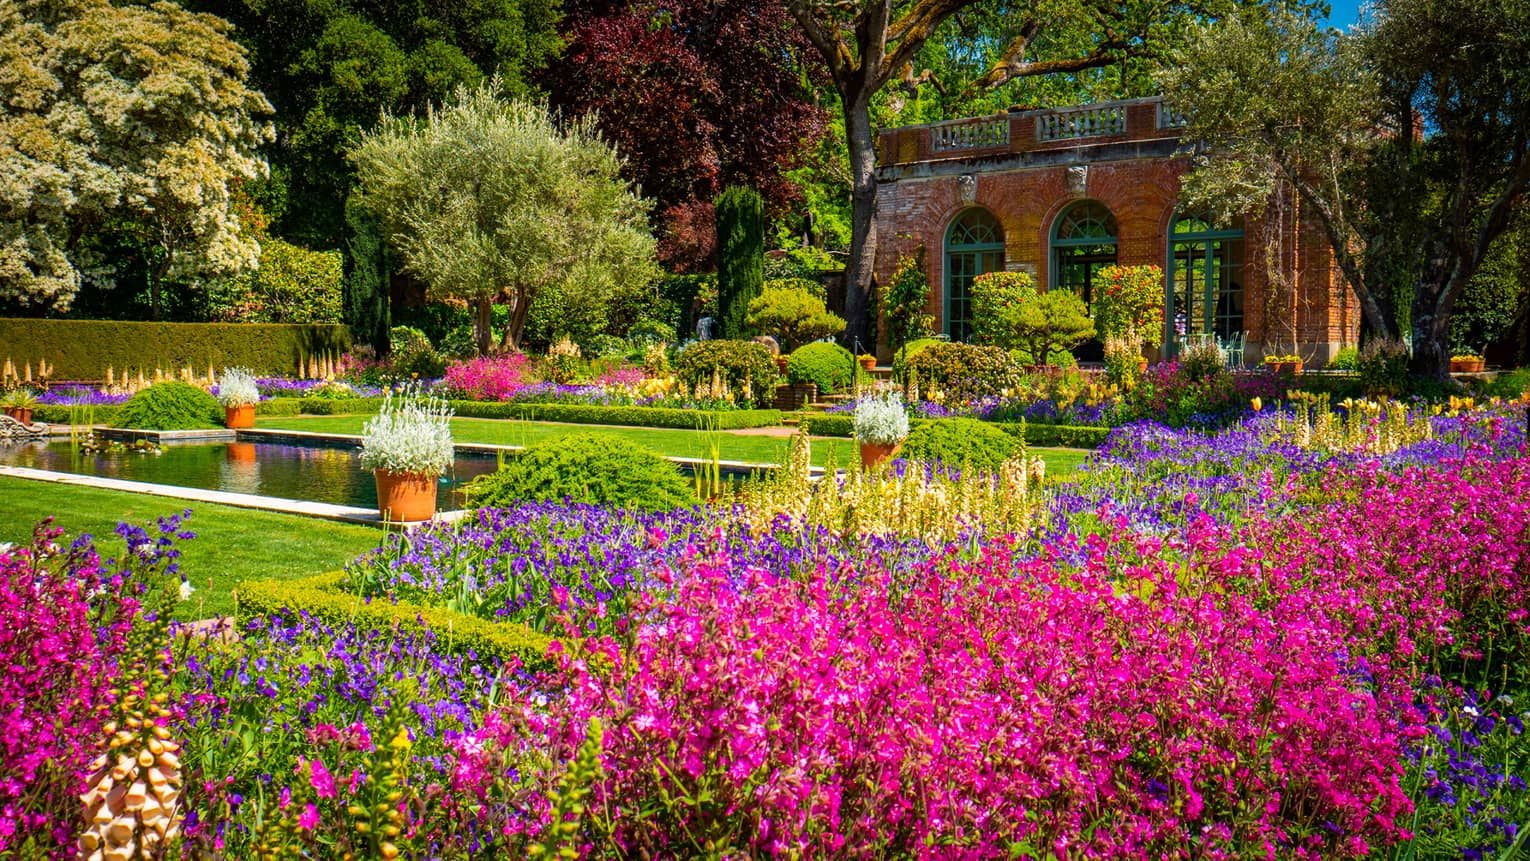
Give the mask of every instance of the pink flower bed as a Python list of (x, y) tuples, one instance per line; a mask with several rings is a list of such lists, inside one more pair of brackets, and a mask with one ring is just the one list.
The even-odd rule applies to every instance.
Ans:
[[(820, 571), (801, 581), (733, 567), (722, 557), (695, 556), (669, 598), (646, 598), (625, 641), (570, 638), (553, 703), (526, 692), (465, 743), (458, 786), (486, 798), (500, 786), (493, 764), (550, 750), (569, 761), (594, 718), (603, 729), (601, 774), (590, 805), (609, 812), (587, 854), (670, 857), (710, 841), (770, 857), (989, 858), (1019, 848), (1025, 856), (1085, 858), (1355, 858), (1408, 837), (1412, 805), (1401, 784), (1404, 748), (1425, 732), (1427, 656), (1464, 638), (1468, 626), (1524, 641), (1530, 558), (1530, 468), (1517, 461), (1388, 476), (1368, 470), (1338, 483), (1338, 501), (1291, 520), (1256, 521), (1240, 531), (1200, 518), (1182, 537), (1152, 538), (1116, 522), (1081, 544), (1062, 541), (1029, 554), (999, 540), (968, 560), (952, 557), (909, 571)], [(520, 796), (518, 827), (535, 834), (550, 825), (546, 798)], [(1461, 529), (1430, 530), (1441, 514), (1461, 518)]]
[(521, 352), (501, 355), (487, 356), (451, 364), (446, 370), (443, 384), (455, 395), (466, 399), (486, 401), (502, 401), (510, 399), (531, 381), (533, 368), (529, 359)]

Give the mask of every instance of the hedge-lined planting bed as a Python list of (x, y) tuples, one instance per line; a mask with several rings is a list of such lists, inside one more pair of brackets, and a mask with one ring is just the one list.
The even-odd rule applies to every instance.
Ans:
[(611, 406), (572, 404), (543, 404), (503, 402), (452, 401), (451, 406), (459, 417), (502, 419), (518, 419), (581, 424), (622, 425), (677, 429), (727, 430), (776, 426), (781, 424), (782, 412), (774, 409), (761, 409), (722, 411), (707, 411), (635, 406)]
[(322, 354), (337, 357), (350, 349), (350, 331), (342, 325), (309, 324), (166, 323), (162, 322), (0, 318), (0, 363), (8, 358), (19, 368), (30, 362), (36, 372), (44, 360), (52, 367), (52, 380), (104, 380), (108, 367), (118, 372), (191, 367), (200, 374), (208, 368), (242, 367), (261, 374), (291, 374), (302, 371), (299, 364)]
[(306, 397), (298, 399), (298, 408), (296, 413), (267, 413), (273, 415), (290, 415), (295, 414), (326, 415), (376, 413), (381, 409), (384, 399), (380, 397), (362, 398), (329, 398)]
[[(1090, 448), (1095, 448), (1102, 444), (1111, 432), (1111, 428), (1105, 427), (1057, 425), (1019, 422), (994, 423), (999, 428), (1025, 441), (1027, 445), (1048, 447), (1052, 446)], [(853, 437), (853, 419), (848, 415), (805, 412), (792, 415), (800, 421), (807, 421), (811, 435), (831, 437)], [(916, 428), (932, 420), (915, 418), (910, 421), (910, 429)]]
[(364, 600), (341, 589), (342, 572), (331, 573), (295, 580), (270, 580), (248, 581), (238, 586), (237, 595), (240, 614), (247, 616), (270, 616), (284, 611), (303, 613), (335, 625), (354, 624), (379, 630), (432, 631), (453, 651), (473, 650), (479, 654), (504, 660), (515, 659), (530, 667), (547, 667), (547, 653), (553, 638), (514, 622), (493, 622), (447, 609), (403, 602), (394, 603), (383, 599)]

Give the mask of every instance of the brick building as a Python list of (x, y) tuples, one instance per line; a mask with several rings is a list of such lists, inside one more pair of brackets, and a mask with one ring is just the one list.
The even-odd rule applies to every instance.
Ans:
[(970, 283), (977, 274), (1003, 269), (1030, 273), (1042, 289), (1072, 288), (1088, 301), (1095, 270), (1108, 264), (1154, 264), (1165, 270), (1166, 327), (1160, 352), (1173, 351), (1177, 333), (1214, 334), (1224, 340), (1246, 332), (1247, 362), (1269, 353), (1296, 353), (1317, 366), (1357, 339), (1360, 307), (1337, 270), (1327, 241), (1293, 196), (1221, 225), (1178, 207), (1180, 178), (1190, 167), (1189, 149), (1180, 139), (1179, 124), (1156, 98), (1053, 110), (1025, 111), (882, 131), (879, 143), (877, 280), (887, 284), (901, 255), (923, 248), (937, 331), (959, 341), (970, 336)]

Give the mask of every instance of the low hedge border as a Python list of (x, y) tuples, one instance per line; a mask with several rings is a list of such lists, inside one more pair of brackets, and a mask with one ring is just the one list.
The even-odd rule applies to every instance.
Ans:
[(354, 624), (379, 630), (389, 629), (415, 632), (432, 631), (453, 651), (469, 650), (503, 660), (515, 659), (531, 669), (551, 668), (547, 652), (555, 639), (518, 623), (489, 621), (443, 608), (402, 602), (394, 603), (382, 598), (366, 601), (341, 589), (342, 572), (337, 571), (311, 577), (292, 580), (246, 581), (236, 589), (239, 613), (249, 616), (272, 616), (284, 611), (303, 612), (331, 624)]
[[(109, 405), (102, 405), (90, 407), (50, 404), (39, 404), (33, 408), (33, 421), (53, 424), (68, 425), (72, 423), (72, 418), (82, 422), (88, 420), (98, 424), (113, 425), (121, 406)], [(71, 411), (78, 411), (75, 416), (71, 417)]]
[[(1055, 447), (1098, 448), (1106, 440), (1112, 429), (1106, 427), (1056, 425), (1022, 422), (1002, 422), (994, 424), (1003, 430), (1023, 440), (1027, 445), (1041, 447)], [(833, 437), (853, 437), (853, 418), (844, 414), (825, 414), (808, 412), (793, 414), (800, 421), (807, 421), (811, 435)], [(939, 419), (915, 419), (910, 420), (910, 430), (927, 422)]]
[(660, 428), (729, 430), (777, 426), (781, 424), (782, 413), (775, 409), (709, 411), (637, 406), (610, 406), (575, 404), (535, 404), (507, 402), (453, 401), (450, 404), (458, 417), (472, 418), (532, 420), (578, 424), (625, 425)]
[(313, 415), (362, 414), (379, 412), (384, 401), (383, 397), (360, 398), (329, 398), (305, 397), (298, 400), (299, 413)]

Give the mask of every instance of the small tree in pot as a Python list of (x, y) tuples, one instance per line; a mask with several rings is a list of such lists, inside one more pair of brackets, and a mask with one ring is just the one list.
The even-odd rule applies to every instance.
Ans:
[(453, 465), (454, 449), (449, 423), (453, 413), (445, 400), (405, 393), (396, 398), (390, 391), (379, 414), (368, 421), (363, 428), (361, 459), (362, 466), (373, 471), (377, 486), (379, 511), (385, 521), (402, 522), (428, 520), (436, 513), (436, 479)]

